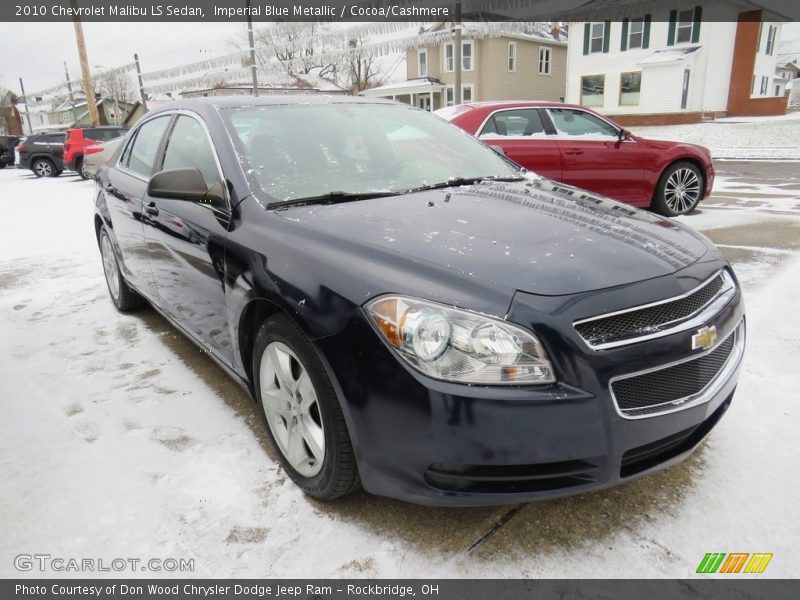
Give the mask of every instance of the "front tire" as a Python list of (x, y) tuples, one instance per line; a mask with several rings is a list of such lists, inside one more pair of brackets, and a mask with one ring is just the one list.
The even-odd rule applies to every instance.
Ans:
[(125, 282), (120, 269), (115, 250), (105, 227), (102, 226), (99, 233), (99, 243), (105, 278), (112, 301), (118, 310), (126, 312), (139, 308), (145, 304), (144, 299)]
[(272, 442), (284, 469), (292, 480), (307, 494), (321, 500), (332, 500), (358, 488), (360, 484), (354, 453), (342, 410), (332, 384), (315, 349), (301, 328), (288, 317), (280, 315), (264, 321), (258, 332), (253, 353), (253, 374), (255, 395)]
[(40, 178), (45, 177), (55, 177), (59, 174), (53, 162), (46, 158), (37, 158), (32, 162), (31, 168), (35, 175)]
[(700, 169), (692, 163), (684, 161), (680, 161), (669, 166), (662, 175), (657, 185), (655, 197), (652, 203), (652, 208), (660, 214), (671, 217), (687, 214), (693, 211), (702, 198), (705, 184), (704, 176)]

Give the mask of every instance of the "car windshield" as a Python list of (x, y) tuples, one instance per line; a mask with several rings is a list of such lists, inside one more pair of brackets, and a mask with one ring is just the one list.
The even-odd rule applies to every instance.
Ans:
[(294, 202), (306, 198), (386, 195), (429, 186), (440, 186), (449, 181), (462, 183), (483, 178), (506, 178), (519, 176), (519, 171), (503, 158), (467, 134), (427, 112), (402, 105), (369, 103), (333, 103), (329, 104), (282, 105), (225, 109), (223, 114), (245, 173), (268, 197), (267, 202)]

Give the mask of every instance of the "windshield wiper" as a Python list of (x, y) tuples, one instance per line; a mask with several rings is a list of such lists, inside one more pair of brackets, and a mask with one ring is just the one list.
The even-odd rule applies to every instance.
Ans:
[(413, 188), (406, 190), (407, 193), (414, 192), (470, 185), (483, 182), (508, 182), (523, 181), (524, 177), (517, 177), (513, 176), (507, 177), (484, 176), (482, 177), (471, 177), (473, 178), (457, 177), (451, 178), (445, 181)]
[(278, 209), (296, 206), (309, 205), (327, 205), (336, 203), (387, 197), (400, 195), (400, 192), (381, 191), (367, 192), (361, 192), (357, 193), (340, 191), (333, 191), (320, 195), (293, 199), (285, 201), (274, 202), (267, 204), (267, 209)]

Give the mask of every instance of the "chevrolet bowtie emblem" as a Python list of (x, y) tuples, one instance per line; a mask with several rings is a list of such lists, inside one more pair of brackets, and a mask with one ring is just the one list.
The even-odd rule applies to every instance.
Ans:
[(714, 344), (717, 338), (717, 331), (715, 326), (705, 327), (698, 330), (697, 333), (692, 336), (692, 350), (700, 348), (705, 350), (711, 348)]

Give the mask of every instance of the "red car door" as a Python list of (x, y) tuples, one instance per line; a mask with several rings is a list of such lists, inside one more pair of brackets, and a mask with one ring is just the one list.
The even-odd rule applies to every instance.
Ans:
[(561, 181), (562, 173), (562, 156), (555, 137), (546, 133), (540, 110), (536, 108), (515, 108), (493, 112), (483, 125), (478, 137), (490, 146), (500, 148), (507, 157), (524, 167), (544, 177)]
[(561, 180), (565, 183), (619, 200), (638, 205), (649, 205), (650, 198), (644, 178), (644, 156), (635, 139), (619, 139), (619, 129), (599, 117), (581, 109), (569, 108), (547, 108), (546, 112), (553, 125), (563, 161), (563, 172)]

